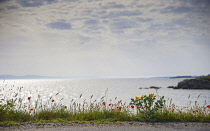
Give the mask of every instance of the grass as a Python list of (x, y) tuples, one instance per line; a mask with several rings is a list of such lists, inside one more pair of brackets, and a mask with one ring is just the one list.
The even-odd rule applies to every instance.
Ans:
[(158, 117), (159, 121), (164, 122), (210, 122), (210, 116), (209, 111), (205, 113), (205, 111), (196, 111), (198, 110), (192, 111), (183, 112), (185, 111), (179, 111), (173, 112), (167, 109), (165, 109), (159, 112), (156, 112), (156, 117)]
[[(21, 90), (19, 87), (17, 92), (12, 91), (12, 93), (3, 94), (5, 93), (3, 87), (0, 91), (0, 126), (11, 125), (15, 125), (19, 123), (28, 122), (46, 123), (51, 121), (56, 122), (76, 122), (74, 121), (83, 122), (88, 122), (103, 123), (127, 121), (138, 121), (161, 122), (210, 122), (210, 107), (205, 105), (201, 106), (196, 105), (188, 107), (177, 107), (172, 104), (168, 105), (165, 104), (156, 110), (152, 110), (153, 115), (149, 114), (151, 118), (145, 118), (146, 114), (155, 106), (152, 105), (148, 110), (143, 108), (139, 110), (137, 105), (132, 105), (124, 103), (121, 101), (117, 101), (114, 103), (106, 103), (103, 96), (100, 101), (92, 100), (93, 96), (90, 97), (89, 102), (84, 101), (80, 103), (73, 100), (69, 102), (69, 106), (63, 105), (61, 100), (53, 99), (58, 93), (51, 97), (46, 101), (44, 102), (39, 95), (36, 100), (31, 97), (25, 96), (21, 97)], [(144, 98), (155, 98), (157, 97), (148, 95), (148, 97), (145, 94)], [(136, 97), (136, 98), (141, 99), (140, 97)], [(142, 99), (142, 105), (144, 100)], [(81, 98), (81, 94), (79, 98)]]
[(198, 79), (210, 81), (210, 76), (205, 76), (203, 77), (196, 78)]

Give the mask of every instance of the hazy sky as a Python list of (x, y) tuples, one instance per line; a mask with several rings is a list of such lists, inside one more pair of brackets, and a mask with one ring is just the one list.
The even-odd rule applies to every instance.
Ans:
[(140, 77), (178, 75), (205, 75), (210, 74), (210, 0), (0, 0), (0, 74), (17, 75), (34, 75), (57, 76), (90, 76), (133, 77)]

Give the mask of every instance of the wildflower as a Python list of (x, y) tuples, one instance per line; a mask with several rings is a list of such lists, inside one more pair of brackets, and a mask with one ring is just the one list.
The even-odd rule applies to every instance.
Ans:
[(145, 96), (146, 95), (142, 95), (141, 98), (144, 98)]
[(28, 97), (28, 100), (32, 99), (30, 98), (32, 97)]
[(172, 112), (174, 112), (174, 109), (172, 109)]
[(131, 108), (134, 108), (136, 106), (132, 105), (131, 104)]
[(106, 106), (106, 102), (101, 103), (105, 106)]
[(153, 94), (149, 94), (150, 97), (155, 97), (155, 95)]
[(64, 106), (64, 108), (67, 108), (67, 106)]
[(113, 111), (116, 109), (111, 109)]
[(112, 104), (109, 104), (109, 106), (112, 106)]
[(122, 106), (116, 108), (120, 111), (122, 110)]
[(51, 101), (54, 102), (54, 100)]
[(30, 107), (30, 111), (33, 111), (35, 109), (31, 108)]
[(195, 111), (192, 112), (194, 113), (199, 112), (197, 111), (199, 110), (195, 110)]
[(141, 97), (137, 97), (136, 95), (135, 99), (141, 99)]
[(207, 106), (205, 107), (210, 108), (210, 105), (207, 105), (209, 106)]

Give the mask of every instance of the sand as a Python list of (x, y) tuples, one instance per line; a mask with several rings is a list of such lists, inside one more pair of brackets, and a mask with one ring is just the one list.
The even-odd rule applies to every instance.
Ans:
[(117, 124), (105, 124), (85, 123), (59, 123), (51, 122), (51, 123), (44, 124), (32, 123), (24, 124), (16, 126), (8, 127), (0, 127), (0, 131), (34, 131), (210, 131), (210, 123), (189, 122), (176, 122), (158, 123), (134, 122), (124, 122)]

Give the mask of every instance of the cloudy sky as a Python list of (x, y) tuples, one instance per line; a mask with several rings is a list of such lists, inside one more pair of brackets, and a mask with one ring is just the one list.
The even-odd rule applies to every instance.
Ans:
[(115, 77), (139, 77), (162, 76), (185, 75), (205, 75), (210, 74), (210, 0), (0, 0), (0, 74), (9, 75), (33, 75), (56, 76), (92, 76)]

